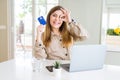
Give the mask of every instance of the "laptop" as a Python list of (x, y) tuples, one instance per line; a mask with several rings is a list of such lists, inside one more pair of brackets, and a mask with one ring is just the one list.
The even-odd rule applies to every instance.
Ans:
[(95, 45), (76, 45), (72, 47), (71, 52), (71, 57), (70, 64), (63, 64), (60, 66), (66, 70), (66, 71), (73, 72), (83, 71), (92, 70), (101, 69), (103, 68), (106, 52), (106, 47), (105, 45), (101, 45), (97, 44)]

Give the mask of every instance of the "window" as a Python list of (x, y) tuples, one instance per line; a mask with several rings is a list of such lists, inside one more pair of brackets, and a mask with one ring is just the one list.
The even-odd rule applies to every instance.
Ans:
[[(36, 26), (39, 25), (39, 21), (38, 23), (37, 18), (41, 15), (45, 17), (45, 19), (48, 12), (53, 6), (58, 5), (59, 1), (57, 0), (14, 0), (14, 22), (13, 22), (15, 26), (14, 25), (15, 36), (14, 34), (15, 43), (14, 41), (15, 46), (13, 45), (15, 48), (15, 52), (14, 50), (15, 56), (16, 56), (20, 57), (18, 56), (23, 55), (22, 53), (27, 53), (26, 55), (28, 56), (26, 57), (31, 57), (32, 53), (32, 47), (35, 37), (32, 36), (36, 36), (33, 34), (37, 32), (34, 31), (36, 30)], [(25, 54), (24, 55), (25, 57)]]
[[(120, 8), (116, 7), (112, 8), (108, 8), (108, 24), (107, 31), (106, 42), (108, 46), (108, 51), (120, 51)], [(117, 29), (118, 29), (117, 32), (118, 30), (118, 34), (117, 35), (115, 31), (113, 30)]]
[(120, 9), (108, 9), (109, 11), (108, 10), (109, 18), (109, 26), (107, 27), (112, 28), (113, 28), (113, 29), (120, 26)]

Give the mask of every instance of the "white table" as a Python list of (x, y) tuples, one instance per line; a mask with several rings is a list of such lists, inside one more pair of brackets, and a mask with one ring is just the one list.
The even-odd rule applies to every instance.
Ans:
[[(10, 60), (2, 63), (0, 63), (0, 80), (120, 80), (120, 66), (106, 65), (105, 65), (103, 69), (96, 70), (86, 71), (76, 72), (70, 73), (66, 71), (63, 68), (62, 70), (62, 74), (60, 78), (55, 77), (52, 72), (50, 72), (45, 68), (41, 70), (43, 71), (38, 72), (34, 72), (33, 73), (31, 64), (30, 60), (24, 60), (18, 61), (14, 60)], [(51, 64), (52, 61), (46, 61), (45, 64)]]

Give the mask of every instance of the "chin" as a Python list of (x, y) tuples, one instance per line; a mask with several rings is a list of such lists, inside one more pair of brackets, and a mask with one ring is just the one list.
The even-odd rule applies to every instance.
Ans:
[(59, 26), (54, 26), (54, 28), (59, 29), (61, 27)]

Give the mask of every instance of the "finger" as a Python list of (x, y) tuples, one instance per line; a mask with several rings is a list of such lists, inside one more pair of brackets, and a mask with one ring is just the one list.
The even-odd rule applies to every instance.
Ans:
[(67, 11), (65, 9), (61, 8), (60, 8), (64, 15), (65, 13), (66, 15)]
[(64, 21), (66, 20), (66, 15), (62, 14), (64, 15), (61, 15), (61, 20)]
[(62, 10), (64, 14), (69, 14), (70, 12), (70, 11), (66, 9), (62, 9), (61, 7), (61, 11)]
[(45, 26), (40, 24), (38, 27), (41, 28)]
[(36, 28), (41, 29), (45, 26), (40, 25)]

